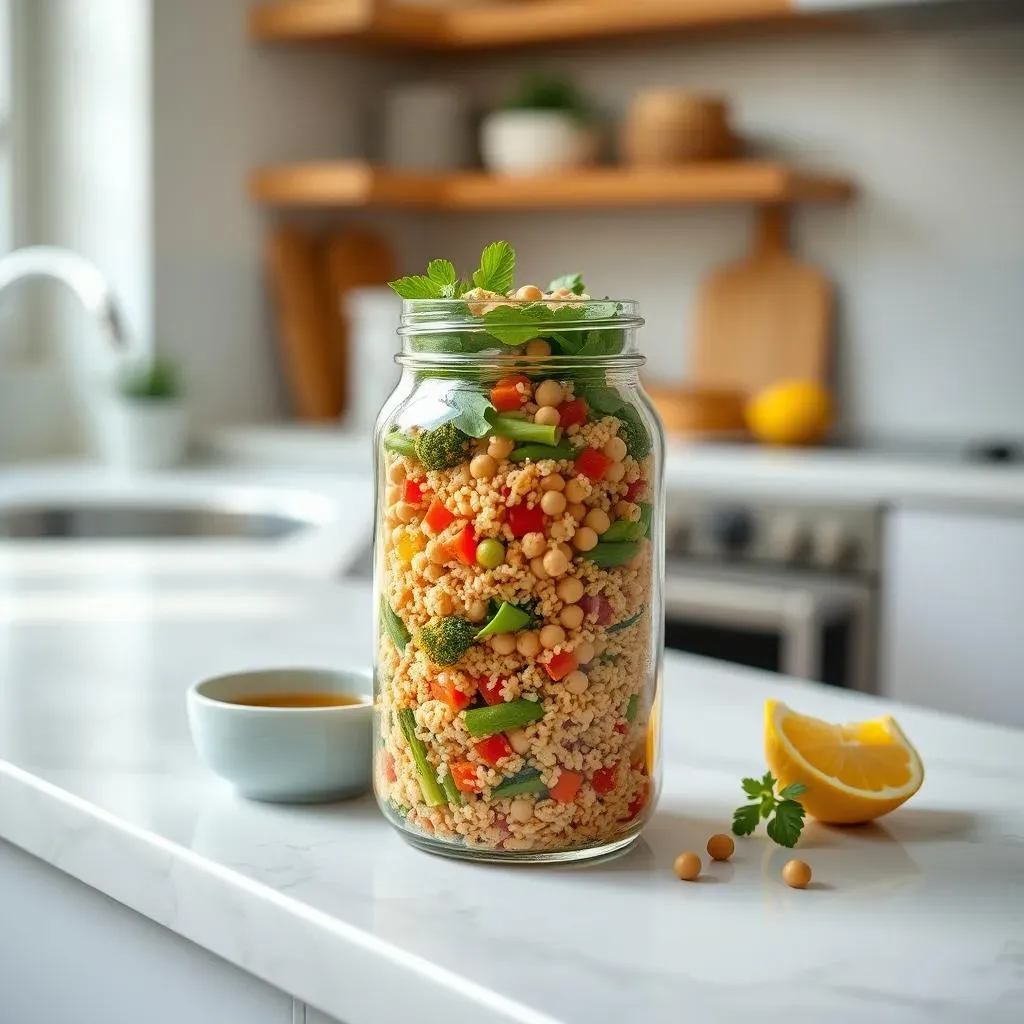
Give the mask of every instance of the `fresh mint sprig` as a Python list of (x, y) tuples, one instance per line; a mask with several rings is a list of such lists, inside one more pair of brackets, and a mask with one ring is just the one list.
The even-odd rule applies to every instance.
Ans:
[(769, 837), (781, 846), (791, 848), (795, 846), (803, 829), (805, 812), (803, 807), (796, 798), (806, 792), (807, 787), (801, 783), (793, 783), (780, 789), (776, 795), (777, 780), (768, 771), (762, 779), (744, 778), (741, 783), (744, 793), (755, 802), (741, 806), (734, 811), (732, 829), (735, 835), (751, 835), (761, 819), (769, 819), (766, 830)]
[(388, 284), (402, 299), (447, 299), (456, 298), (474, 286), (490, 291), (503, 294), (511, 288), (514, 278), (516, 257), (514, 250), (508, 242), (500, 241), (489, 244), (482, 253), (479, 268), (473, 273), (471, 281), (460, 280), (453, 263), (444, 259), (434, 259), (429, 262), (426, 275), (405, 276)]
[(482, 252), (479, 269), (473, 273), (473, 282), (476, 287), (503, 295), (512, 288), (515, 273), (516, 255), (511, 245), (506, 241), (498, 241), (490, 244)]

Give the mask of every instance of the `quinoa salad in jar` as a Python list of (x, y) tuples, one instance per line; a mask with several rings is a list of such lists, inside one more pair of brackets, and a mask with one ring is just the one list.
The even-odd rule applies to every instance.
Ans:
[(505, 860), (549, 860), (599, 855), (631, 844), (653, 807), (658, 781), (657, 703), (661, 661), (663, 548), (660, 426), (637, 381), (636, 329), (642, 324), (633, 303), (591, 299), (577, 274), (553, 281), (548, 289), (513, 285), (514, 254), (507, 242), (489, 245), (473, 278), (460, 282), (450, 262), (433, 260), (425, 276), (400, 279), (391, 286), (404, 298), (402, 381), (381, 414), (375, 437), (377, 472), (375, 723), (375, 791), (386, 816), (412, 843), (437, 853)]

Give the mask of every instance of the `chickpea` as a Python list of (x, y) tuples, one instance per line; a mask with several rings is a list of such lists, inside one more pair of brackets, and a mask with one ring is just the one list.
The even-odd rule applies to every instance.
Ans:
[(467, 617), (470, 621), (477, 622), (481, 621), (486, 617), (488, 609), (487, 601), (479, 600), (474, 600), (467, 605), (466, 612)]
[(546, 340), (537, 338), (527, 342), (525, 349), (525, 354), (530, 357), (541, 358), (549, 356), (551, 352), (550, 344)]
[(587, 665), (596, 657), (594, 644), (588, 642), (584, 642), (576, 646), (575, 653), (578, 663), (582, 665)]
[(564, 643), (566, 638), (564, 629), (560, 626), (553, 624), (547, 624), (540, 630), (540, 643), (546, 649), (552, 649)]
[(625, 475), (626, 470), (624, 464), (620, 462), (613, 462), (607, 467), (601, 479), (611, 483), (617, 483), (621, 481)]
[(473, 478), (477, 480), (484, 480), (491, 479), (495, 474), (497, 470), (497, 463), (495, 458), (489, 454), (478, 454), (470, 461), (470, 472)]
[(783, 881), (792, 888), (805, 889), (811, 881), (812, 873), (810, 866), (801, 860), (794, 859), (787, 862), (783, 868), (782, 873)]
[(543, 293), (536, 285), (522, 285), (516, 292), (515, 295), (516, 300), (529, 301), (536, 301), (543, 298)]
[(410, 523), (416, 515), (416, 508), (411, 504), (400, 500), (395, 507), (395, 513), (399, 520), (404, 523)]
[(598, 534), (591, 528), (583, 525), (574, 535), (572, 542), (574, 546), (578, 551), (585, 552), (592, 550), (598, 543)]
[(707, 844), (707, 851), (710, 857), (716, 861), (728, 861), (734, 853), (735, 848), (735, 844), (731, 836), (724, 834), (715, 834), (710, 837)]
[(406, 477), (406, 470), (404, 465), (401, 461), (396, 461), (391, 464), (388, 469), (387, 476), (388, 481), (393, 484), (402, 484)]
[(538, 532), (525, 534), (521, 541), (522, 549), (527, 558), (535, 558), (542, 555), (546, 548), (546, 542), (543, 534)]
[(530, 741), (524, 729), (520, 728), (506, 730), (506, 736), (513, 750), (518, 754), (522, 756), (528, 754), (530, 747)]
[(534, 415), (534, 423), (547, 426), (558, 426), (560, 422), (560, 415), (557, 409), (551, 406), (541, 406)]
[(568, 604), (562, 608), (559, 614), (559, 621), (566, 629), (577, 629), (582, 625), (584, 618), (584, 613), (582, 608), (577, 604)]
[(586, 692), (589, 686), (589, 679), (585, 673), (577, 669), (571, 672), (564, 678), (563, 682), (566, 690), (575, 695), (581, 695)]
[(568, 563), (571, 563), (574, 557), (574, 553), (570, 546), (567, 543), (561, 542), (557, 544), (557, 550), (561, 551)]
[(541, 651), (541, 646), (539, 637), (537, 631), (525, 631), (516, 635), (516, 648), (519, 654), (527, 658), (535, 657)]
[(587, 496), (589, 492), (578, 476), (567, 482), (565, 489), (565, 494), (568, 501), (572, 503), (582, 502)]
[(554, 549), (547, 552), (542, 559), (544, 567), (549, 576), (554, 577), (558, 577), (564, 575), (568, 568), (568, 562), (563, 554), (560, 550)]
[(544, 493), (540, 503), (542, 511), (549, 516), (556, 516), (562, 514), (567, 507), (567, 503), (563, 493), (556, 490), (552, 490)]
[(509, 811), (509, 817), (512, 821), (520, 824), (524, 824), (533, 818), (534, 801), (521, 797), (512, 800)]
[(498, 655), (508, 655), (513, 653), (516, 649), (516, 639), (514, 635), (509, 633), (495, 634), (491, 639), (491, 647)]
[(586, 516), (587, 510), (585, 506), (580, 502), (576, 502), (568, 505), (564, 513), (570, 516), (578, 523), (582, 523)]
[(544, 580), (550, 578), (544, 565), (542, 557), (538, 556), (530, 560), (529, 565), (531, 573), (539, 580)]
[(702, 866), (701, 860), (697, 854), (690, 851), (679, 854), (674, 862), (673, 868), (676, 875), (680, 880), (691, 881), (696, 881), (700, 874)]
[(564, 399), (564, 392), (561, 386), (557, 381), (549, 379), (541, 382), (537, 387), (534, 394), (534, 398), (538, 406), (558, 406)]
[(584, 518), (584, 525), (591, 528), (599, 535), (605, 533), (610, 526), (610, 519), (606, 512), (600, 509), (591, 509)]
[(546, 477), (542, 478), (540, 485), (541, 489), (545, 491), (563, 491), (566, 485), (563, 477), (557, 473), (553, 473)]
[(430, 564), (427, 568), (425, 574), (427, 578), (435, 582), (441, 579), (445, 574), (445, 570), (443, 566), (438, 564)]
[(394, 483), (385, 487), (385, 505), (390, 507), (394, 505), (400, 500), (402, 493), (402, 488)]
[(581, 581), (574, 577), (569, 577), (560, 581), (556, 588), (556, 593), (560, 600), (567, 604), (576, 604), (583, 597), (584, 591), (584, 587)]
[(620, 437), (612, 437), (605, 445), (602, 450), (605, 455), (616, 462), (622, 462), (626, 455), (627, 451), (625, 442)]
[(514, 443), (510, 438), (491, 436), (488, 442), (487, 453), (495, 460), (500, 461), (508, 458), (514, 447)]
[(425, 553), (429, 561), (436, 565), (443, 565), (447, 559), (447, 554), (443, 545), (435, 540), (431, 540), (426, 544)]

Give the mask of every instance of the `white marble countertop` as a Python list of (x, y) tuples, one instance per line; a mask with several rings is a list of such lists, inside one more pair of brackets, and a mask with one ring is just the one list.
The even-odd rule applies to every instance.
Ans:
[[(670, 490), (704, 490), (750, 498), (773, 498), (970, 510), (1019, 515), (1024, 514), (1024, 464), (982, 464), (940, 453), (913, 455), (844, 448), (775, 449), (753, 444), (717, 444), (670, 440), (666, 465), (666, 479)], [(222, 458), (258, 464), (302, 465), (315, 469), (344, 467), (349, 473), (368, 474), (371, 450), (368, 440), (325, 427), (283, 425), (267, 427), (246, 427), (221, 430), (209, 438), (209, 450)]]
[(281, 808), (242, 802), (198, 764), (188, 737), (183, 694), (193, 680), (222, 670), (289, 663), (334, 665), (369, 658), (370, 602), (366, 588), (334, 585), (257, 568), (172, 564), (141, 547), (98, 569), (72, 552), (59, 561), (41, 551), (0, 562), (0, 836), (284, 991), (350, 1024), (403, 1020), (590, 1024), (625, 1021), (676, 1024), (681, 1019), (808, 1022), (1019, 1021), (1024, 1018), (1024, 733), (909, 708), (897, 713), (927, 763), (927, 782), (911, 804), (875, 825), (842, 831), (809, 824), (799, 852), (815, 869), (814, 888), (795, 892), (779, 882), (779, 870), (789, 854), (761, 839), (741, 840), (732, 863), (714, 866), (698, 884), (679, 883), (670, 871), (674, 855), (727, 828), (741, 776), (761, 769), (762, 704), (768, 694), (834, 720), (875, 714), (885, 702), (675, 655), (666, 659), (665, 792), (640, 845), (617, 861), (586, 867), (515, 869), (442, 860), (412, 850), (385, 823), (369, 798), (322, 808)]

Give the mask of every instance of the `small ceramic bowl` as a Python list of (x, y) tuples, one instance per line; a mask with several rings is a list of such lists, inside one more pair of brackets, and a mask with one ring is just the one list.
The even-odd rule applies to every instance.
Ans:
[[(240, 795), (259, 801), (299, 803), (327, 802), (353, 797), (367, 790), (371, 782), (372, 678), (368, 669), (334, 671), (318, 669), (291, 668), (234, 673), (207, 679), (188, 689), (187, 706), (191, 734), (200, 757), (213, 771), (233, 784)], [(296, 707), (271, 707), (231, 702), (260, 694), (302, 693), (331, 692), (361, 698), (361, 703), (338, 706)]]

